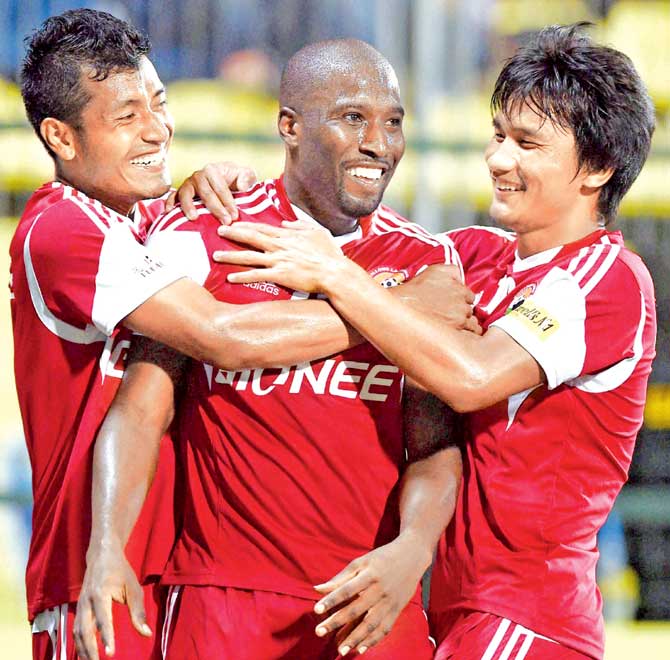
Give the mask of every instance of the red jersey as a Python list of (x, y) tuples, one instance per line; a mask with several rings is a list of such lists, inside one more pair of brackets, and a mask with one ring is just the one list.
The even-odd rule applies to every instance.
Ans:
[[(168, 584), (214, 585), (275, 592), (308, 598), (319, 597), (312, 587), (332, 577), (353, 559), (396, 538), (399, 526), (397, 494), (398, 479), (405, 461), (401, 411), (402, 373), (368, 343), (327, 358), (280, 369), (257, 369), (232, 372), (194, 363), (179, 417), (188, 487), (183, 529), (163, 579)], [(372, 216), (362, 219), (356, 233), (338, 238), (345, 252), (385, 286), (393, 286), (412, 277), (427, 264), (452, 263), (455, 255), (449, 241), (441, 242), (382, 205)], [(243, 285), (227, 283), (227, 275), (234, 267), (213, 263), (208, 255), (223, 245), (216, 232), (219, 223), (201, 208), (199, 223), (187, 223), (178, 210), (155, 223), (147, 242), (159, 255), (177, 253), (194, 267), (191, 274), (221, 300), (238, 303), (306, 297), (270, 283)], [(276, 224), (295, 217), (280, 180), (261, 183), (237, 198), (241, 219)]]
[[(139, 204), (133, 221), (70, 187), (56, 182), (43, 185), (29, 200), (11, 243), (11, 305), (15, 350), (15, 379), (32, 471), (33, 497), (33, 527), (26, 578), (30, 620), (43, 610), (77, 599), (85, 568), (85, 555), (90, 537), (92, 458), (94, 439), (119, 384), (128, 340), (126, 333), (114, 330), (120, 321), (153, 294), (184, 274), (152, 258), (141, 244), (142, 224), (163, 202)], [(160, 574), (174, 539), (173, 508), (164, 506), (165, 493), (172, 490), (174, 457), (170, 441), (163, 442), (160, 469), (143, 513), (128, 543), (128, 557), (141, 575)]]
[(501, 328), (534, 357), (546, 374), (546, 384), (515, 395), (486, 409), (470, 414), (463, 483), (454, 519), (440, 545), (432, 580), (431, 610), (438, 612), (460, 609), (483, 611), (503, 616), (584, 654), (599, 658), (604, 654), (601, 600), (594, 577), (597, 559), (596, 534), (605, 521), (627, 476), (637, 432), (642, 424), (647, 382), (655, 352), (655, 304), (652, 280), (640, 259), (624, 247), (621, 233), (599, 230), (577, 242), (520, 260), (513, 234), (474, 227), (449, 233), (462, 257), (467, 283), (477, 296), (476, 311), (483, 326)]

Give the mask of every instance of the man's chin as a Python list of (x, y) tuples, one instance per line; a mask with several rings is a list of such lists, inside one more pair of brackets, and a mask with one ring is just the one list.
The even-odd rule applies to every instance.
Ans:
[(349, 217), (358, 218), (364, 217), (373, 213), (377, 208), (381, 202), (383, 194), (383, 190), (381, 193), (372, 196), (360, 197), (344, 194), (340, 196), (340, 208), (343, 213)]

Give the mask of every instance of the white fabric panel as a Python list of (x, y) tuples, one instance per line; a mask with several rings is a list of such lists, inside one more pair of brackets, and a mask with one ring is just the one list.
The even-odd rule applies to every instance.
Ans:
[(492, 326), (501, 328), (534, 357), (545, 373), (549, 389), (555, 388), (568, 380), (576, 378), (581, 373), (586, 355), (585, 334), (585, 297), (574, 277), (562, 269), (553, 268), (539, 284), (534, 293), (516, 310), (509, 311), (501, 318), (494, 322)]
[(152, 234), (146, 242), (146, 247), (152, 256), (167, 264), (180, 269), (183, 274), (202, 286), (206, 280), (211, 270), (210, 263), (206, 248), (200, 233), (196, 230), (192, 231), (173, 231), (169, 228), (165, 231)]
[(92, 313), (93, 322), (104, 334), (111, 334), (116, 326), (122, 319), (157, 292), (185, 275), (182, 269), (165, 264), (151, 256), (146, 248), (137, 241), (126, 222), (113, 225), (106, 233), (99, 259), (99, 268), (96, 278), (96, 289)]

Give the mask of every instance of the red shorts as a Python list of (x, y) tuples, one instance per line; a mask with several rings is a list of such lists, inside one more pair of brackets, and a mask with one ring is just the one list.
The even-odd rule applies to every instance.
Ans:
[(482, 612), (466, 611), (455, 616), (451, 614), (431, 614), (431, 626), (439, 644), (434, 660), (590, 660), (590, 657), (568, 648), (548, 638), (500, 616)]
[[(113, 602), (113, 615), (115, 638), (115, 660), (158, 660), (162, 658), (160, 647), (160, 628), (163, 618), (165, 595), (168, 589), (156, 584), (143, 586), (147, 622), (154, 634), (151, 638), (142, 637), (132, 625), (128, 608), (124, 605)], [(33, 622), (32, 647), (34, 660), (76, 660), (77, 656), (73, 633), (73, 627), (76, 611), (76, 603), (69, 603), (41, 612)], [(98, 651), (101, 659), (106, 657), (98, 637)]]
[[(315, 601), (271, 592), (251, 591), (230, 588), (188, 585), (172, 588), (168, 597), (162, 640), (166, 660), (183, 660), (187, 658), (234, 658), (238, 660), (334, 660), (339, 658), (334, 636), (317, 637), (314, 631), (317, 625), (325, 617), (314, 614), (313, 609)], [(423, 610), (419, 604), (410, 602), (398, 617), (392, 631), (383, 641), (366, 652), (365, 657), (381, 660), (429, 660), (433, 658), (434, 646), (429, 638), (427, 621)], [(358, 657), (357, 652), (353, 651), (345, 657)]]

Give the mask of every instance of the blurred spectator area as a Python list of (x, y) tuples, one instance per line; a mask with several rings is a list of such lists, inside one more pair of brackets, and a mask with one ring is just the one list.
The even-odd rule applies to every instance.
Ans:
[(650, 387), (645, 429), (641, 433), (630, 480), (616, 507), (625, 530), (631, 564), (640, 576), (640, 618), (670, 618), (670, 41), (670, 0), (265, 0), (123, 0), (68, 2), (61, 0), (0, 0), (0, 212), (0, 216), (17, 217), (30, 191), (52, 176), (51, 163), (25, 120), (17, 83), (24, 38), (48, 16), (79, 5), (107, 10), (148, 32), (154, 47), (152, 58), (168, 87), (169, 105), (176, 119), (177, 135), (172, 152), (172, 170), (176, 182), (209, 160), (232, 159), (255, 166), (261, 177), (279, 173), (284, 152), (276, 133), (276, 94), (280, 71), (288, 56), (306, 43), (323, 38), (347, 36), (368, 40), (389, 57), (399, 76), (407, 111), (408, 150), (386, 197), (398, 209), (435, 232), (476, 222), (486, 223), (490, 184), (481, 154), (491, 132), (488, 98), (501, 63), (529, 33), (545, 24), (593, 21), (593, 36), (626, 52), (634, 61), (647, 84), (657, 107), (658, 126), (647, 165), (623, 204), (619, 223), (630, 246), (642, 255), (653, 274), (657, 291), (659, 325), (658, 354)]

